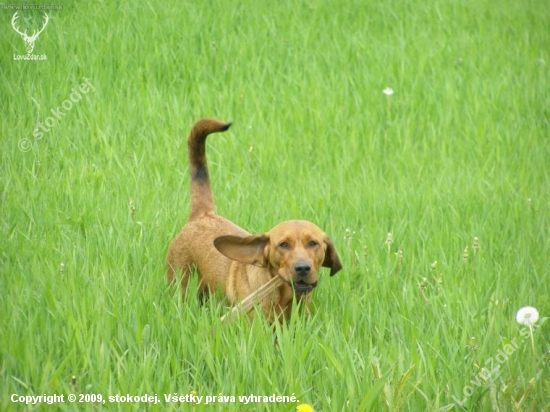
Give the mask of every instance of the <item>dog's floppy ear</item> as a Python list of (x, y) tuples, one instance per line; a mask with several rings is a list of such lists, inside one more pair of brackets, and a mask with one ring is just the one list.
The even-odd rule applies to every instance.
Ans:
[(342, 269), (342, 265), (333, 243), (331, 239), (325, 236), (324, 241), (327, 247), (326, 249), (325, 256), (322, 266), (330, 268), (330, 276), (332, 276)]
[(219, 252), (230, 259), (243, 263), (245, 263), (261, 267), (267, 266), (267, 258), (264, 253), (265, 247), (269, 242), (269, 236), (265, 235), (250, 236), (244, 237), (229, 235), (226, 235), (215, 238), (214, 245)]

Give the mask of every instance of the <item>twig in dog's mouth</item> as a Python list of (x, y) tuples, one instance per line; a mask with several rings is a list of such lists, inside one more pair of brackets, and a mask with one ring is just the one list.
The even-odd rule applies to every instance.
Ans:
[(260, 301), (286, 282), (279, 276), (275, 276), (268, 282), (242, 300), (240, 304), (236, 306), (227, 314), (221, 317), (222, 322), (229, 318), (230, 321), (234, 321), (235, 318), (238, 313), (247, 313), (253, 309), (255, 303)]
[[(283, 284), (288, 283), (279, 276), (275, 276), (268, 282), (242, 300), (240, 304), (232, 308), (230, 312), (221, 317), (222, 322), (228, 318), (232, 323), (238, 313), (249, 313), (253, 308), (255, 303), (260, 302), (267, 296)], [(296, 293), (307, 294), (311, 292), (317, 285), (317, 283), (312, 284), (308, 284), (302, 281), (301, 281), (290, 284)]]

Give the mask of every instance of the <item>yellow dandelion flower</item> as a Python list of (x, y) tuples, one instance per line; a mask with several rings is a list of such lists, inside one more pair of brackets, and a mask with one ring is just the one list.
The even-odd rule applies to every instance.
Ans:
[(296, 409), (297, 411), (298, 412), (314, 412), (314, 407), (308, 404), (300, 404), (302, 405), (298, 405)]

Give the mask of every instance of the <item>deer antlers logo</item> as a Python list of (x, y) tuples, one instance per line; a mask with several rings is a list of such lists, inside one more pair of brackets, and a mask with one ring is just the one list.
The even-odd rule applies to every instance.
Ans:
[(40, 34), (45, 28), (48, 23), (49, 19), (48, 14), (44, 13), (45, 20), (43, 25), (41, 29), (37, 31), (35, 30), (31, 36), (27, 36), (27, 31), (21, 32), (16, 25), (16, 20), (19, 16), (18, 17), (18, 12), (15, 12), (11, 22), (14, 30), (22, 37), (25, 42), (25, 46), (27, 51), (27, 54), (31, 54), (34, 48), (35, 43), (37, 39)]

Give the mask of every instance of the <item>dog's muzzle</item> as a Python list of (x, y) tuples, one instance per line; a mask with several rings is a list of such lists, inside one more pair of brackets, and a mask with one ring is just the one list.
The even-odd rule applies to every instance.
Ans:
[(310, 284), (307, 283), (303, 281), (300, 281), (291, 283), (292, 287), (296, 293), (305, 294), (309, 293), (317, 286), (317, 282)]

